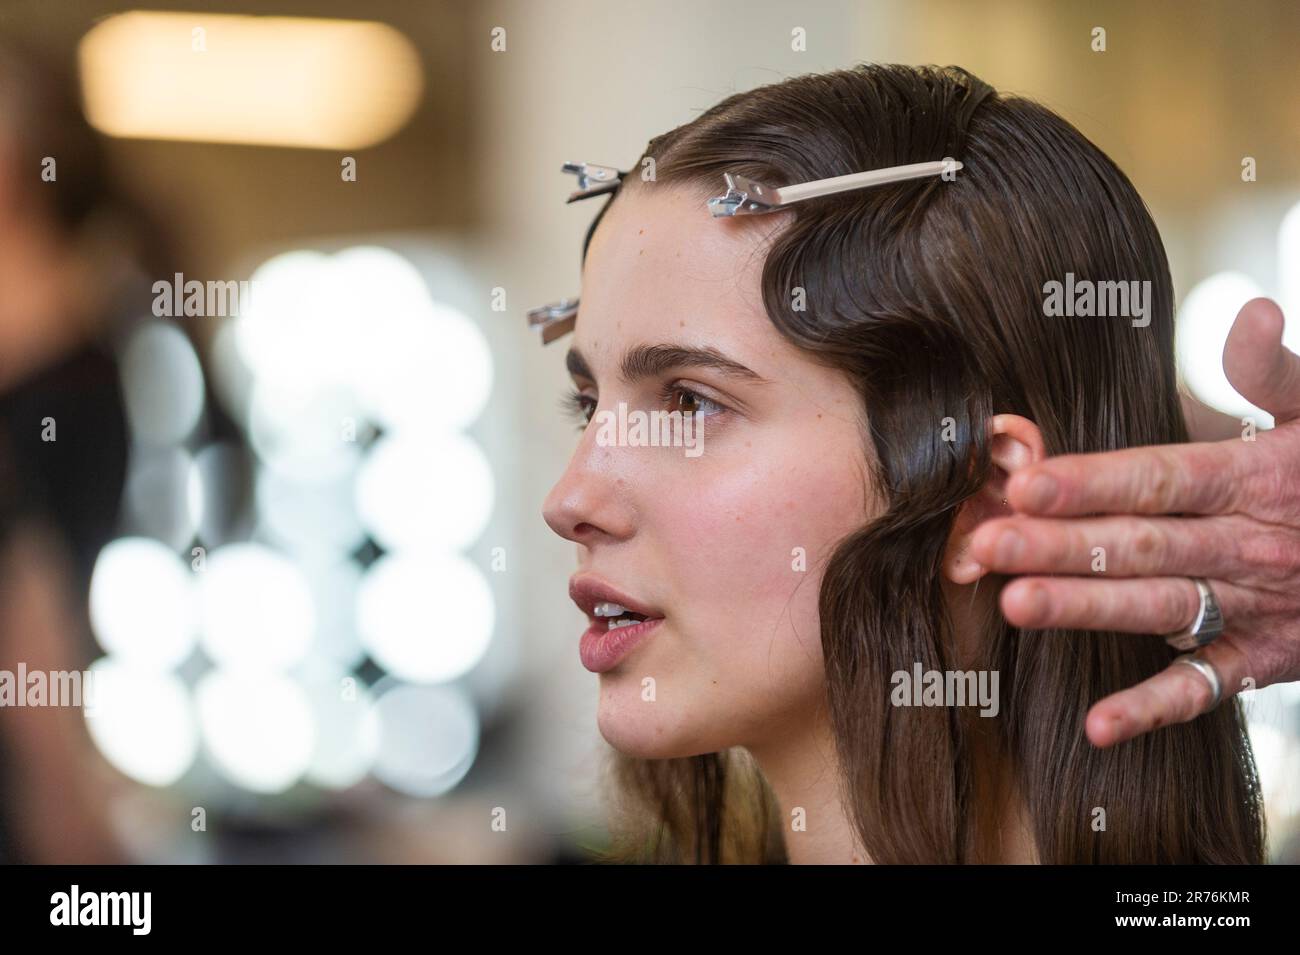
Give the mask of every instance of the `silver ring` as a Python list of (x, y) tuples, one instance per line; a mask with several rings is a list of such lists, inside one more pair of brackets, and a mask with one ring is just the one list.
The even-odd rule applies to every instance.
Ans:
[(1166, 642), (1175, 649), (1189, 651), (1202, 647), (1212, 642), (1222, 634), (1224, 627), (1224, 621), (1221, 609), (1208, 581), (1203, 578), (1190, 578), (1196, 587), (1200, 598), (1200, 604), (1194, 620), (1189, 626), (1180, 631), (1165, 635)]
[(1215, 708), (1220, 702), (1222, 698), (1222, 682), (1214, 665), (1204, 658), (1191, 654), (1176, 657), (1174, 663), (1182, 663), (1193, 667), (1201, 673), (1209, 683), (1212, 691), (1212, 700), (1206, 712)]

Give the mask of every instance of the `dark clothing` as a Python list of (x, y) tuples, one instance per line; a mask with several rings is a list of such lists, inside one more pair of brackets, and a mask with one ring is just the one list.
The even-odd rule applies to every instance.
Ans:
[[(125, 482), (129, 440), (117, 358), (106, 343), (84, 346), (0, 396), (0, 550), (6, 546), (14, 526), (21, 520), (38, 519), (66, 541), (75, 562), (74, 588), (83, 595), (88, 594), (90, 577), (98, 552), (114, 535)], [(0, 862), (22, 862), (9, 817), (9, 781), (18, 768), (11, 765), (3, 725), (0, 721)], [(83, 647), (84, 663), (88, 664), (95, 652), (92, 646)], [(50, 423), (52, 418), (54, 440), (43, 440)]]

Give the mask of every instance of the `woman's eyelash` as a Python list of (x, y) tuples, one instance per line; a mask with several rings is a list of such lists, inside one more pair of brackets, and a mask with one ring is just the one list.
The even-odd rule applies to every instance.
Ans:
[[(709, 418), (729, 410), (720, 403), (709, 398), (697, 391), (675, 383), (669, 383), (660, 392), (658, 396), (660, 401), (670, 405), (668, 411), (681, 411), (685, 413), (700, 413), (698, 408), (691, 412), (684, 411), (673, 398), (687, 397), (699, 405), (710, 406), (718, 410), (702, 415)], [(585, 430), (595, 409), (596, 399), (575, 389), (570, 389), (561, 396), (561, 411), (576, 422), (578, 431)]]
[(576, 389), (571, 389), (561, 396), (561, 411), (576, 422), (578, 431), (584, 430), (589, 422), (591, 412), (594, 408), (595, 401), (589, 396), (584, 394)]

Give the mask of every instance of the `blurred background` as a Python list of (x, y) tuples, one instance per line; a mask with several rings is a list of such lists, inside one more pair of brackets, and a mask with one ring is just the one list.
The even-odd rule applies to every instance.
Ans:
[[(542, 523), (540, 505), (576, 441), (556, 402), (567, 381), (560, 350), (543, 349), (523, 321), (527, 308), (578, 294), (581, 240), (596, 208), (563, 203), (575, 183), (560, 164), (581, 160), (628, 168), (650, 137), (688, 121), (727, 95), (794, 75), (873, 61), (954, 64), (1056, 109), (1116, 159), (1151, 206), (1169, 251), (1180, 303), (1179, 362), (1190, 393), (1228, 415), (1253, 413), (1224, 382), (1218, 356), (1237, 308), (1258, 293), (1283, 301), (1290, 347), (1300, 352), (1300, 7), (1290, 2), (996, 2), (985, 0), (657, 3), (254, 0), (141, 5), (90, 0), (7, 0), (0, 12), (0, 520), (0, 669), (89, 670), (94, 706), (9, 710), (0, 715), (0, 857), (13, 862), (579, 862), (604, 839), (597, 778), (606, 747), (595, 728), (596, 681), (576, 660), (582, 617), (566, 597), (574, 551)], [(1300, 686), (1248, 693), (1253, 740), (1264, 783), (1274, 859), (1300, 862)]]

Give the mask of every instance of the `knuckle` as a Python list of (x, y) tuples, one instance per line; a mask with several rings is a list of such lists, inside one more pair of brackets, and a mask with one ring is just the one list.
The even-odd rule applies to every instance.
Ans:
[(1240, 475), (1238, 486), (1240, 490), (1236, 502), (1242, 510), (1266, 516), (1276, 513), (1268, 504), (1274, 502), (1280, 505), (1278, 511), (1295, 513), (1298, 490), (1293, 471), (1282, 462), (1257, 454), (1246, 455), (1241, 467), (1245, 473)]
[(1279, 565), (1290, 578), (1300, 575), (1300, 532), (1291, 529), (1290, 531), (1277, 533), (1277, 557)]
[(1097, 620), (1104, 617), (1106, 608), (1096, 587), (1080, 587), (1076, 589), (1070, 615), (1071, 619), (1079, 621)]
[(1217, 553), (1228, 567), (1245, 567), (1246, 559), (1244, 548), (1258, 526), (1254, 521), (1233, 516), (1207, 519), (1201, 529), (1202, 533), (1196, 545), (1202, 553)]
[(1166, 547), (1166, 536), (1152, 521), (1141, 521), (1135, 530), (1133, 537), (1133, 544), (1135, 555), (1144, 559), (1141, 563), (1159, 563), (1164, 554)]
[(1271, 582), (1291, 580), (1300, 575), (1300, 535), (1270, 530), (1244, 534), (1236, 539), (1237, 556), (1243, 565), (1252, 572), (1252, 576)]
[(1142, 512), (1158, 512), (1164, 510), (1165, 502), (1169, 499), (1172, 486), (1172, 478), (1166, 463), (1162, 458), (1158, 458), (1155, 465), (1142, 483), (1136, 496), (1138, 510)]
[[(1229, 466), (1225, 468), (1225, 477), (1230, 483), (1229, 506), (1232, 510), (1254, 515), (1263, 519), (1284, 522), (1300, 516), (1300, 482), (1296, 481), (1295, 474), (1300, 462), (1300, 442), (1292, 450), (1285, 441), (1273, 440), (1263, 444), (1254, 442), (1235, 449), (1229, 458)], [(1270, 432), (1270, 437), (1274, 437), (1277, 432)]]

